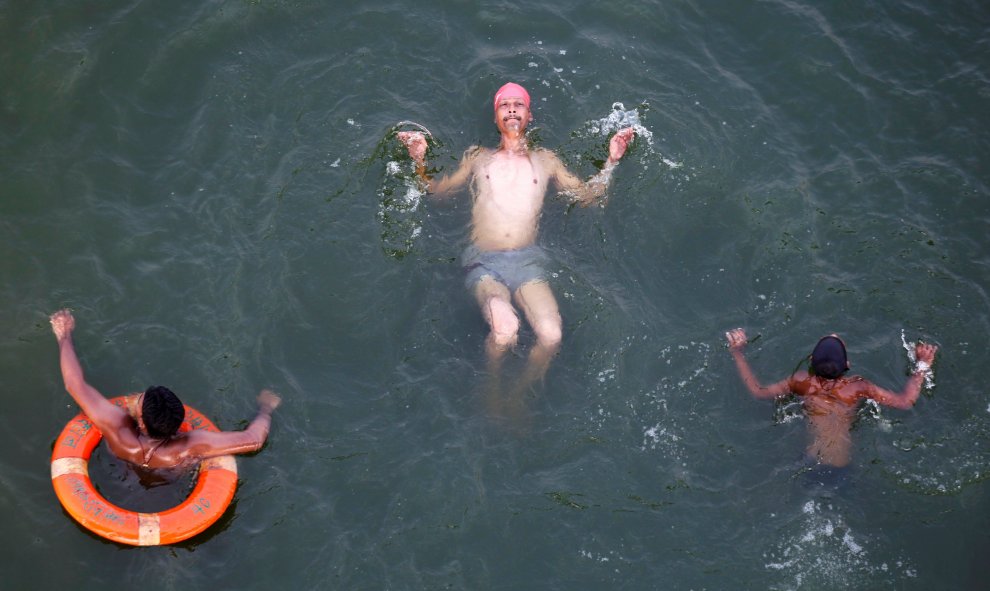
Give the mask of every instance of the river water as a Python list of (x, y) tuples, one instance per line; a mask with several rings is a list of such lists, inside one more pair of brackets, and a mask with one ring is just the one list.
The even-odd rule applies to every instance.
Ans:
[[(0, 416), (0, 506), (6, 516), (0, 551), (0, 586), (9, 589), (509, 589), (984, 589), (989, 546), (990, 398), (982, 384), (980, 347), (989, 331), (990, 9), (980, 2), (726, 2), (304, 1), (231, 0), (204, 2), (0, 2), (0, 271), (0, 367), (7, 406)], [(532, 142), (555, 150), (576, 174), (591, 176), (605, 157), (609, 132), (635, 124), (640, 134), (616, 173), (607, 208), (575, 209), (551, 194), (540, 225), (564, 322), (564, 342), (543, 383), (508, 401), (488, 388), (483, 351), (485, 327), (457, 267), (471, 209), (467, 193), (441, 203), (419, 193), (394, 132), (414, 121), (432, 131), (431, 164), (448, 173), (471, 144), (495, 145), (490, 96), (507, 79), (526, 85), (533, 96)], [(78, 409), (63, 389), (47, 314), (70, 306), (77, 318), (76, 344), (89, 381), (109, 397), (164, 383), (224, 429), (243, 429), (264, 386), (284, 395), (266, 448), (238, 461), (241, 482), (233, 505), (216, 527), (172, 547), (125, 548), (87, 533), (62, 510), (52, 490), (48, 464), (54, 438)], [(822, 334), (838, 331), (847, 341), (854, 371), (895, 391), (907, 380), (910, 342), (939, 343), (934, 379), (912, 411), (864, 408), (854, 428), (854, 464), (841, 487), (811, 487), (800, 461), (808, 426), (795, 404), (752, 400), (736, 374), (722, 334), (737, 325), (748, 329), (752, 366), (766, 382), (792, 372)], [(189, 480), (153, 487), (100, 448), (90, 466), (95, 483), (112, 500), (137, 510), (160, 511), (187, 495)], [(504, 372), (520, 373), (533, 336), (527, 328)]]

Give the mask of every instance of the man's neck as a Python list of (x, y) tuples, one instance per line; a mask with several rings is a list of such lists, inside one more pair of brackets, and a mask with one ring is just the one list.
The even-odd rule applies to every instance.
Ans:
[(522, 133), (518, 134), (513, 134), (503, 133), (500, 148), (500, 150), (513, 155), (528, 155), (528, 148), (525, 137)]

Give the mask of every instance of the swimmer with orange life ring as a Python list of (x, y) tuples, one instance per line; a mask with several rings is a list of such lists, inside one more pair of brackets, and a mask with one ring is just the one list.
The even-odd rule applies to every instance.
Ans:
[[(88, 462), (91, 454), (102, 438), (102, 432), (81, 412), (68, 423), (56, 441), (52, 454), (51, 473), (55, 492), (66, 511), (85, 528), (105, 538), (119, 543), (144, 546), (176, 543), (194, 536), (206, 529), (221, 517), (233, 499), (237, 483), (237, 469), (234, 455), (226, 455), (206, 459), (201, 462), (196, 486), (188, 498), (178, 506), (159, 513), (139, 513), (123, 509), (109, 502), (96, 491), (88, 474)], [(212, 422), (192, 407), (185, 406), (185, 419), (179, 429), (179, 434), (196, 429), (219, 431)], [(133, 404), (141, 395), (136, 394), (112, 399), (112, 403), (122, 406)]]
[[(233, 497), (237, 481), (237, 469), (233, 454), (259, 450), (267, 439), (272, 413), (282, 400), (275, 393), (264, 389), (258, 397), (259, 412), (244, 431), (220, 431), (210, 420), (194, 409), (184, 405), (167, 388), (153, 387), (142, 393), (108, 400), (85, 381), (71, 338), (76, 323), (70, 311), (62, 310), (49, 317), (60, 349), (60, 364), (66, 389), (84, 411), (70, 421), (56, 440), (52, 455), (51, 474), (56, 494), (69, 514), (86, 528), (103, 537), (123, 544), (144, 545), (170, 544), (187, 539), (205, 530), (223, 514)], [(102, 437), (111, 452), (125, 461), (153, 469), (199, 465), (199, 476), (191, 495), (177, 507), (158, 513), (139, 513), (122, 509), (106, 501), (94, 488), (88, 474), (88, 459)]]

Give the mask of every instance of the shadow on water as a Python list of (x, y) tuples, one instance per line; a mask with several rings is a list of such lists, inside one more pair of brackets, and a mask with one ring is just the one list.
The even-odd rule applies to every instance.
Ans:
[(91, 479), (96, 490), (110, 502), (124, 509), (137, 512), (152, 513), (159, 512), (178, 505), (187, 498), (194, 486), (199, 470), (178, 469), (174, 470), (146, 470), (118, 459), (106, 449), (105, 445), (98, 445), (92, 454), (89, 469)]
[[(125, 510), (141, 513), (157, 513), (174, 507), (186, 500), (193, 489), (199, 476), (199, 469), (146, 470), (118, 459), (101, 444), (92, 453), (88, 471), (95, 490), (109, 502)], [(227, 529), (236, 517), (237, 495), (218, 520), (207, 529), (194, 537), (169, 546), (191, 550), (208, 541)], [(63, 514), (91, 537), (122, 547), (132, 547), (129, 545), (117, 544), (90, 531), (78, 523), (63, 509)], [(243, 483), (239, 479), (238, 488)]]

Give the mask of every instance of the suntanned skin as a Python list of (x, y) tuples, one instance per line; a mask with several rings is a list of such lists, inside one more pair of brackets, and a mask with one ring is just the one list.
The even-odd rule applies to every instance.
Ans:
[[(570, 172), (553, 152), (543, 149), (528, 149), (524, 132), (531, 119), (531, 112), (522, 96), (508, 94), (500, 98), (495, 110), (495, 123), (501, 135), (500, 146), (494, 150), (474, 146), (466, 151), (456, 171), (440, 178), (431, 178), (426, 174), (425, 160), (427, 141), (421, 132), (401, 132), (399, 136), (417, 165), (417, 171), (429, 192), (439, 196), (448, 195), (470, 183), (473, 198), (471, 240), (482, 251), (514, 250), (532, 245), (537, 240), (540, 215), (550, 182), (581, 206), (606, 202), (606, 191), (612, 170), (624, 154), (635, 133), (633, 128), (622, 129), (610, 139), (608, 162), (601, 172), (585, 182)], [(536, 342), (530, 352), (523, 383), (541, 378), (559, 347), (562, 335), (562, 323), (555, 297), (546, 281), (533, 281), (523, 284), (512, 294), (505, 285), (486, 275), (477, 284), (474, 294), (490, 333), (486, 340), (486, 351), (492, 371), (496, 372), (505, 353), (516, 344), (520, 325), (517, 310), (521, 310), (536, 335)]]
[[(59, 346), (61, 370), (66, 389), (87, 416), (100, 431), (110, 450), (118, 457), (133, 464), (155, 469), (185, 466), (209, 457), (258, 451), (265, 442), (270, 428), (271, 414), (280, 404), (281, 398), (270, 390), (262, 390), (258, 397), (259, 412), (244, 431), (212, 432), (197, 430), (177, 434), (167, 440), (153, 438), (148, 435), (141, 416), (140, 404), (137, 405), (137, 419), (133, 418), (126, 409), (112, 403), (85, 380), (84, 374), (74, 349), (72, 334), (75, 328), (75, 319), (69, 310), (60, 310), (50, 316), (51, 325)], [(154, 451), (146, 463), (146, 456), (154, 447)]]
[[(883, 405), (900, 409), (909, 409), (914, 405), (920, 394), (925, 375), (924, 371), (916, 369), (900, 393), (896, 393), (878, 386), (860, 376), (841, 376), (835, 379), (822, 378), (807, 371), (799, 371), (787, 378), (767, 386), (760, 385), (744, 355), (747, 339), (744, 329), (739, 328), (727, 332), (725, 336), (739, 373), (746, 387), (755, 398), (768, 399), (793, 393), (801, 397), (811, 430), (811, 441), (807, 450), (808, 457), (838, 468), (848, 465), (851, 459), (851, 442), (850, 431), (858, 405), (863, 400), (869, 398)], [(932, 365), (938, 346), (919, 342), (915, 347), (916, 360)]]

